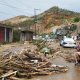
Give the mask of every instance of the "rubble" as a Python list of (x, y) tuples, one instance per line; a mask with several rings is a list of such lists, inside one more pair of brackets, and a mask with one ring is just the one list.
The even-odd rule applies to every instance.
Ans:
[(74, 56), (75, 52), (74, 50), (74, 53), (70, 51), (66, 51), (62, 52), (64, 51), (59, 51), (56, 55), (63, 57), (65, 60), (65, 61), (70, 62), (75, 62), (75, 54)]
[(21, 52), (14, 55), (13, 55), (10, 53), (2, 57), (0, 57), (0, 79), (4, 80), (5, 78), (9, 80), (17, 80), (17, 78), (32, 78), (33, 76), (44, 75), (48, 75), (52, 74), (56, 72), (66, 72), (68, 69), (68, 67), (66, 66), (55, 65), (55, 66), (52, 64), (50, 60), (45, 57), (42, 56), (34, 53), (35, 52), (31, 52), (30, 50), (23, 49)]

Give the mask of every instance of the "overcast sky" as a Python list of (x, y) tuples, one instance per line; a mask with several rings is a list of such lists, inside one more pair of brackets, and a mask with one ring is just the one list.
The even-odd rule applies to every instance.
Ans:
[(37, 14), (42, 12), (54, 6), (59, 6), (60, 8), (67, 9), (78, 12), (80, 12), (80, 0), (0, 0), (0, 20), (2, 20), (10, 18), (15, 16), (22, 15), (30, 16), (34, 15), (34, 8), (38, 9), (42, 9), (41, 10), (37, 10), (36, 12)]

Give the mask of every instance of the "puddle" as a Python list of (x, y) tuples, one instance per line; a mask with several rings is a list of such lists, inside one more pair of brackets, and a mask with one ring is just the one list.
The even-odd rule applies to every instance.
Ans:
[(75, 67), (74, 63), (67, 63), (63, 58), (59, 57), (57, 59), (53, 60), (53, 62), (54, 64), (68, 66), (69, 67), (69, 71), (65, 73), (60, 73), (48, 76), (40, 76), (29, 80), (80, 80), (80, 67)]

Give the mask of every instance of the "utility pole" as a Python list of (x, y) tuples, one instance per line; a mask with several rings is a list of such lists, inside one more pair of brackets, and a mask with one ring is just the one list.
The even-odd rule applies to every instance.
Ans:
[(37, 29), (37, 11), (41, 9), (38, 9), (34, 8), (34, 13), (35, 19), (34, 17), (35, 29), (35, 37), (37, 33), (37, 31), (36, 33)]

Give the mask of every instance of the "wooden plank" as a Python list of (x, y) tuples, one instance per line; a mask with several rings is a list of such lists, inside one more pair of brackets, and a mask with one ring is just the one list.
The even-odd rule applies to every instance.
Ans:
[(8, 77), (12, 75), (14, 75), (18, 72), (16, 71), (12, 72), (14, 71), (10, 71), (7, 73), (3, 74), (0, 78), (4, 78)]

